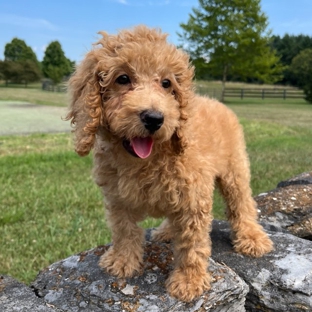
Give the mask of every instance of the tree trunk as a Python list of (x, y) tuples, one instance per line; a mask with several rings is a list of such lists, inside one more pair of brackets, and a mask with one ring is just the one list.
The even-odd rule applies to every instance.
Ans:
[(221, 99), (220, 98), (221, 102), (224, 102), (225, 88), (225, 84), (227, 79), (227, 75), (228, 65), (226, 65), (228, 64), (224, 65), (223, 73), (222, 82)]

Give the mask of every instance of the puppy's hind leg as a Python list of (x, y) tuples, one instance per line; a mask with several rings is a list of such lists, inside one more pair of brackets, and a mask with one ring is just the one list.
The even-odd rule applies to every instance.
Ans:
[(112, 231), (112, 238), (113, 244), (105, 254), (101, 258), (99, 262), (99, 266), (106, 269), (107, 272), (120, 278), (125, 277), (131, 277), (136, 272), (140, 271), (143, 257), (144, 230), (137, 226), (137, 222), (141, 220), (141, 216), (131, 212), (125, 207), (121, 208), (111, 207), (105, 211), (108, 223)]
[(246, 157), (239, 161), (231, 163), (229, 170), (226, 174), (217, 179), (217, 183), (223, 196), (225, 199), (227, 206), (227, 216), (232, 228), (233, 234), (233, 241), (234, 247), (237, 252), (255, 257), (259, 257), (269, 252), (273, 249), (273, 244), (261, 226), (257, 221), (257, 213), (256, 204), (252, 197), (252, 193), (249, 184), (249, 164)]
[(172, 238), (172, 226), (167, 218), (165, 219), (164, 219), (160, 226), (155, 229), (152, 233), (152, 240), (154, 241), (167, 242), (171, 240)]

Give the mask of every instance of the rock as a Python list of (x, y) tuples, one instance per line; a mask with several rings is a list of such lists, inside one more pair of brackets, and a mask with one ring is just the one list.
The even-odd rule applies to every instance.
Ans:
[(31, 288), (7, 276), (0, 276), (0, 312), (17, 311), (21, 312), (54, 311), (60, 312), (69, 311), (102, 311), (191, 312), (199, 311), (232, 312), (279, 311), (295, 312), (312, 311), (312, 241), (312, 171), (279, 183), (276, 189), (255, 197), (258, 204), (261, 219), (275, 245), (275, 251), (261, 258), (251, 258), (235, 253), (230, 240), (230, 231), (227, 221), (214, 221), (211, 235), (213, 247), (209, 270), (213, 276), (212, 289), (190, 303), (184, 303), (170, 297), (166, 292), (164, 284), (172, 267), (172, 245), (168, 243), (151, 243), (150, 238), (150, 229), (147, 233), (143, 267), (140, 273), (132, 278), (120, 280), (109, 275), (99, 268), (98, 263), (100, 257), (110, 246), (103, 246), (75, 255), (51, 265), (39, 273)]
[(303, 185), (312, 184), (312, 171), (310, 172), (306, 172), (301, 174), (297, 176), (284, 181), (282, 181), (277, 185), (278, 189), (280, 187), (285, 187), (291, 185)]
[(246, 310), (251, 312), (258, 311), (285, 311), (289, 312), (312, 311), (312, 241), (301, 239), (295, 236), (281, 232), (268, 232), (275, 245), (275, 251), (261, 258), (251, 258), (238, 254), (234, 252), (230, 242), (230, 230), (227, 222), (223, 221), (214, 221), (211, 235), (213, 243), (213, 247), (212, 258), (216, 261), (224, 263), (235, 271), (248, 285), (250, 289), (246, 299)]
[(258, 205), (259, 213), (259, 217), (261, 221), (266, 222), (278, 228), (286, 229), (290, 233), (299, 237), (312, 240), (312, 172), (308, 173), (305, 173), (291, 179), (279, 183), (277, 188), (271, 191), (256, 196), (255, 199)]
[(138, 275), (132, 278), (121, 280), (109, 275), (98, 267), (99, 257), (107, 250), (108, 246), (99, 247), (73, 256), (53, 264), (41, 272), (32, 285), (38, 295), (46, 302), (67, 311), (126, 311), (159, 312), (166, 311), (175, 312), (216, 311), (220, 312), (233, 311), (238, 312), (245, 311), (244, 305), (248, 287), (237, 275), (232, 269), (211, 260), (209, 269), (212, 273), (214, 279), (211, 290), (205, 293), (192, 303), (183, 303), (169, 296), (166, 291), (164, 284), (172, 267), (172, 246), (168, 243), (152, 243), (147, 241), (145, 249), (145, 256), (144, 267)]
[(10, 277), (6, 276), (0, 276), (0, 312), (10, 312), (14, 311), (19, 312), (47, 312), (51, 311), (58, 312), (63, 311), (50, 304), (44, 302), (38, 298), (32, 289)]

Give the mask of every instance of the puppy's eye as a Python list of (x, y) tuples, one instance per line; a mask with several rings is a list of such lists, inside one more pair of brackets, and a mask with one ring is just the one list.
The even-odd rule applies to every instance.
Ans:
[(123, 85), (125, 85), (131, 83), (129, 76), (124, 74), (125, 75), (120, 75), (116, 80), (117, 83)]
[(171, 81), (168, 79), (164, 79), (162, 82), (162, 87), (165, 88), (169, 88), (171, 85)]

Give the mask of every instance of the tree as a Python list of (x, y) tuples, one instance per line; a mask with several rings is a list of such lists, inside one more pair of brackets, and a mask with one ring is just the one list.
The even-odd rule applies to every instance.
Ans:
[(305, 35), (292, 35), (286, 34), (282, 37), (278, 36), (273, 36), (272, 46), (277, 52), (280, 57), (282, 63), (285, 67), (284, 76), (281, 82), (285, 84), (297, 85), (296, 77), (293, 74), (288, 68), (291, 64), (294, 57), (298, 55), (301, 51), (312, 47), (312, 37)]
[(5, 46), (4, 57), (5, 55), (5, 60), (10, 61), (19, 61), (30, 60), (36, 63), (38, 63), (38, 61), (36, 55), (30, 47), (26, 45), (25, 41), (17, 38), (13, 38), (11, 42), (6, 44)]
[(8, 82), (12, 80), (12, 81), (15, 80), (16, 77), (18, 77), (18, 73), (19, 73), (21, 69), (19, 64), (20, 63), (11, 61), (3, 60), (5, 61), (0, 61), (0, 72), (2, 76), (6, 83), (6, 86), (8, 86)]
[(184, 41), (184, 47), (190, 54), (192, 59), (197, 61), (197, 63), (213, 75), (222, 77), (222, 100), (227, 79), (229, 75), (238, 76), (243, 80), (250, 78), (256, 78), (261, 81), (266, 82), (274, 82), (279, 79), (282, 67), (276, 54), (270, 47), (270, 32), (266, 30), (268, 24), (267, 18), (260, 8), (260, 0), (199, 0), (199, 8), (193, 8), (188, 21), (186, 24), (182, 23), (183, 34), (179, 34), (181, 40)]
[(293, 58), (291, 65), (289, 69), (293, 74), (296, 78), (299, 86), (304, 92), (306, 97), (305, 98), (308, 102), (312, 103), (312, 49), (306, 49), (302, 51), (299, 54)]
[(41, 73), (37, 64), (31, 60), (17, 61), (9, 61), (5, 60), (0, 62), (0, 72), (7, 85), (9, 81), (17, 83), (24, 83), (27, 88), (28, 82), (34, 82), (39, 80), (41, 76)]
[(45, 77), (50, 78), (56, 85), (62, 81), (63, 77), (69, 75), (72, 71), (72, 62), (67, 58), (66, 58), (61, 46), (61, 44), (57, 41), (52, 41), (48, 46), (45, 53), (42, 63), (42, 70)]
[(23, 82), (25, 85), (26, 88), (29, 82), (34, 82), (38, 81), (41, 77), (41, 72), (38, 66), (33, 61), (29, 60), (24, 60), (26, 61), (20, 62), (21, 70), (18, 81), (21, 82)]
[(8, 81), (12, 81), (18, 83), (24, 82), (26, 87), (29, 82), (39, 81), (41, 74), (40, 67), (36, 55), (30, 47), (26, 45), (25, 41), (17, 38), (13, 38), (11, 42), (6, 44), (4, 54), (5, 60), (0, 62), (0, 70), (6, 82), (6, 85), (8, 85)]

